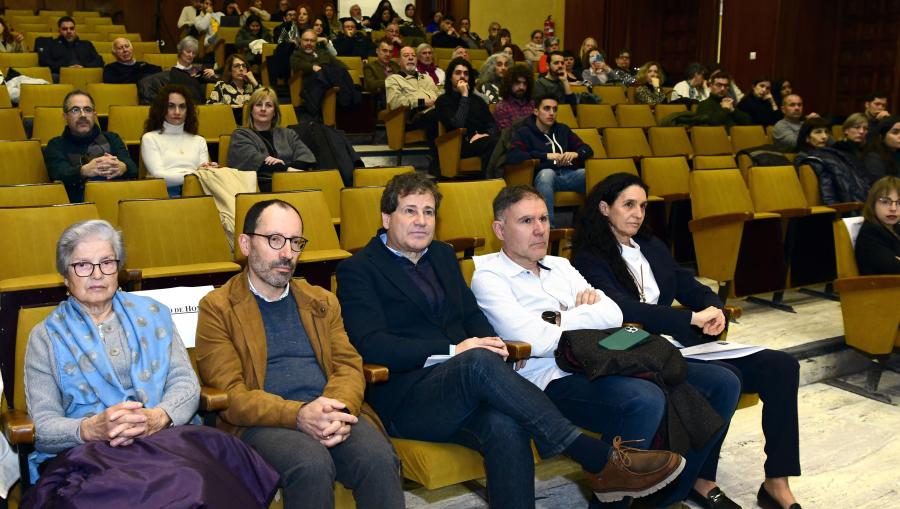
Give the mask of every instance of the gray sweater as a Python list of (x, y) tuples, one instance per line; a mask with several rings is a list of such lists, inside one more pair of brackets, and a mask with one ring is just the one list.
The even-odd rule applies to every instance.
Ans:
[[(30, 333), (25, 359), (25, 389), (28, 411), (35, 425), (35, 447), (39, 452), (58, 453), (84, 443), (80, 435), (80, 424), (82, 419), (64, 417), (67, 404), (59, 388), (60, 384), (53, 347), (45, 323), (41, 322)], [(176, 330), (170, 348), (170, 364), (162, 399), (158, 407), (164, 409), (176, 426), (186, 424), (197, 411), (199, 400), (199, 383), (181, 339)], [(132, 356), (121, 323), (114, 313), (110, 318), (100, 325), (102, 341), (119, 381), (126, 390), (132, 388), (130, 373), (130, 363)]]

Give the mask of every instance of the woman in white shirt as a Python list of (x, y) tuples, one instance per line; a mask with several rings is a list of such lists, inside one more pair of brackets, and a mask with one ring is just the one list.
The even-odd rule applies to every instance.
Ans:
[(201, 167), (217, 167), (217, 163), (211, 163), (205, 138), (197, 135), (198, 119), (195, 106), (186, 88), (176, 84), (169, 84), (161, 89), (151, 105), (141, 141), (141, 157), (148, 174), (154, 177), (165, 178), (170, 197), (180, 196), (185, 175), (191, 174)]

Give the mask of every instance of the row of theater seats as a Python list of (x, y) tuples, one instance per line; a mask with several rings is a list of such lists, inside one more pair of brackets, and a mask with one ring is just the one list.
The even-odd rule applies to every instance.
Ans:
[[(162, 63), (174, 62), (176, 58), (175, 53), (167, 53), (168, 57), (162, 57), (157, 42), (141, 42), (136, 40), (132, 41), (135, 59), (146, 61), (162, 67)], [(30, 69), (39, 65), (39, 57), (37, 52), (24, 52), (20, 53), (0, 53), (0, 70), (6, 71), (11, 68), (16, 68), (21, 74), (32, 75), (21, 71), (20, 68)], [(113, 33), (109, 40), (91, 42), (106, 64), (114, 62), (115, 58), (112, 54), (112, 39), (125, 36), (119, 33)], [(165, 66), (170, 68), (174, 63)]]

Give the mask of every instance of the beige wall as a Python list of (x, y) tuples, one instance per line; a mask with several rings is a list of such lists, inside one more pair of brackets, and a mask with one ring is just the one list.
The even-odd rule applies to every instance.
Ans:
[(552, 14), (555, 25), (556, 36), (563, 40), (563, 29), (565, 13), (565, 0), (470, 0), (470, 14), (473, 30), (483, 37), (487, 37), (488, 25), (493, 21), (497, 21), (504, 27), (510, 30), (514, 43), (522, 47), (527, 43), (529, 34), (536, 29), (543, 29), (543, 25), (548, 14)]

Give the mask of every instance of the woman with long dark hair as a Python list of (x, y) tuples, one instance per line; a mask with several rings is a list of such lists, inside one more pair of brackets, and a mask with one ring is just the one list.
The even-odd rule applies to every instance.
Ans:
[(859, 273), (863, 275), (874, 274), (900, 274), (900, 213), (900, 179), (892, 176), (885, 176), (878, 180), (871, 188), (863, 210), (865, 220), (860, 229), (855, 246), (856, 257)]
[[(603, 291), (620, 306), (624, 322), (637, 322), (650, 332), (670, 335), (684, 346), (691, 346), (715, 340), (727, 326), (722, 303), (713, 291), (696, 281), (692, 273), (676, 264), (665, 244), (651, 234), (643, 220), (649, 188), (637, 175), (617, 172), (591, 189), (576, 220), (573, 265), (592, 286)], [(765, 463), (766, 478), (757, 495), (759, 504), (766, 509), (799, 509), (788, 484), (788, 476), (800, 476), (797, 395), (799, 383), (799, 363), (791, 356), (783, 352), (766, 349), (745, 357), (713, 362), (734, 372), (742, 381), (742, 393), (758, 393), (764, 404), (762, 422), (767, 459)], [(704, 507), (736, 507), (736, 505), (713, 505), (715, 499), (725, 496), (714, 484), (721, 440), (705, 459), (690, 496)], [(671, 307), (676, 298), (683, 308)]]
[(863, 151), (863, 159), (866, 176), (870, 185), (884, 176), (900, 176), (900, 116), (893, 115), (880, 120), (876, 127), (876, 133), (869, 135), (869, 139)]
[(22, 43), (24, 39), (24, 35), (20, 33), (14, 33), (11, 27), (1, 15), (0, 17), (0, 52), (14, 52), (18, 53), (25, 52)]

